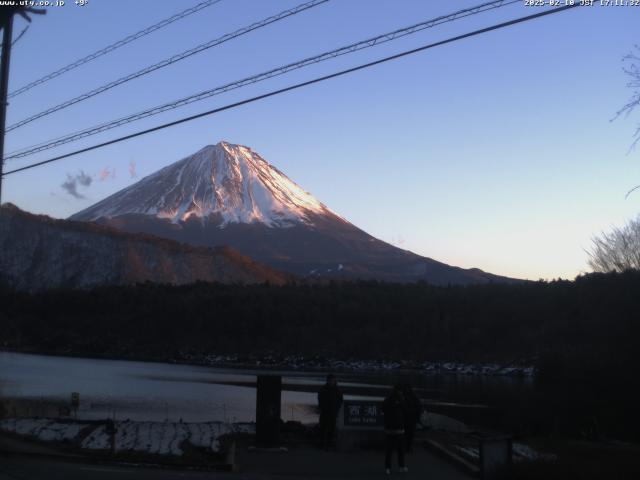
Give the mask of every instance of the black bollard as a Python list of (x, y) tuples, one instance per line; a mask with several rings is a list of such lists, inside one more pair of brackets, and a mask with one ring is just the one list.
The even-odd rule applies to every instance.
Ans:
[(258, 447), (272, 448), (278, 446), (280, 429), (281, 399), (281, 394), (282, 380), (281, 376), (271, 375), (258, 375), (257, 380), (256, 419), (256, 442)]

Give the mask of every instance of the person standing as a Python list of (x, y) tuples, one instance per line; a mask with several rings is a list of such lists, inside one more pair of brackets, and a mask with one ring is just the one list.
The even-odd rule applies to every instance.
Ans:
[(393, 390), (385, 399), (383, 403), (384, 424), (386, 439), (385, 470), (387, 475), (391, 473), (391, 467), (393, 451), (397, 451), (399, 471), (407, 473), (408, 469), (405, 464), (404, 438), (407, 413), (406, 406), (403, 394), (403, 387), (399, 384), (394, 386)]
[(417, 423), (419, 422), (422, 411), (422, 406), (419, 398), (417, 397), (410, 384), (405, 384), (403, 391), (407, 414), (405, 420), (405, 446), (407, 452), (412, 452), (413, 448), (413, 442)]
[(320, 390), (318, 394), (318, 402), (320, 413), (320, 417), (319, 421), (321, 434), (322, 446), (326, 451), (333, 444), (335, 435), (337, 416), (343, 401), (343, 395), (337, 385), (337, 381), (334, 375), (331, 374), (327, 376), (325, 385)]

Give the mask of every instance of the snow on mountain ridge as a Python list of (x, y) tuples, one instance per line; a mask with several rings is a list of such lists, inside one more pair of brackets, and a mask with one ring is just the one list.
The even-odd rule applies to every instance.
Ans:
[(145, 214), (168, 219), (175, 223), (186, 220), (193, 216), (203, 219), (218, 214), (222, 217), (221, 227), (231, 223), (246, 223), (259, 222), (270, 226), (287, 227), (299, 222), (310, 223), (309, 213), (337, 215), (248, 147), (221, 142), (215, 145), (208, 145), (197, 152), (146, 177), (134, 184), (72, 217), (84, 220), (94, 220), (128, 214)]
[(146, 233), (197, 246), (229, 246), (249, 257), (277, 269), (304, 276), (338, 276), (346, 278), (376, 279), (397, 282), (425, 281), (438, 285), (483, 283), (493, 281), (516, 281), (480, 271), (462, 269), (400, 249), (375, 238), (336, 214), (249, 148), (224, 142), (202, 148), (196, 153), (174, 163), (72, 216), (72, 220), (91, 221), (133, 233)]

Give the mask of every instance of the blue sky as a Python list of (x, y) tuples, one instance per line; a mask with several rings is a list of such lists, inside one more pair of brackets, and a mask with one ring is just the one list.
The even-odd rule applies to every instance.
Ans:
[[(639, 41), (640, 7), (596, 7), (575, 9), (431, 50), (347, 76), (5, 178), (2, 198), (30, 211), (63, 218), (206, 145), (223, 140), (250, 146), (325, 204), (376, 237), (446, 263), (525, 278), (571, 278), (587, 269), (585, 251), (594, 235), (638, 214), (640, 192), (625, 200), (625, 193), (640, 181), (640, 151), (627, 153), (638, 116), (609, 121), (630, 95), (620, 61)], [(7, 134), (7, 152), (150, 107), (337, 47), (482, 2), (433, 0), (334, 0), (217, 47)], [(301, 3), (287, 0), (222, 0), (221, 2), (11, 100), (8, 111), (9, 124), (176, 53)], [(49, 8), (46, 16), (38, 17), (12, 51), (11, 90), (194, 4), (197, 0), (89, 0), (88, 5)], [(540, 10), (521, 3), (468, 18), (229, 93), (5, 165), (9, 169), (344, 68)], [(75, 199), (60, 187), (68, 175), (83, 171), (95, 180), (80, 192), (87, 198)], [(16, 19), (14, 31), (19, 34), (26, 22)], [(129, 176), (130, 162), (135, 162), (137, 178)], [(100, 172), (112, 174), (101, 181)]]

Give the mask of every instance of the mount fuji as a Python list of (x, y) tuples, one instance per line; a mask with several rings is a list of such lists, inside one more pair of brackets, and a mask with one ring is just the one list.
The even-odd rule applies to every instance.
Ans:
[(248, 147), (222, 142), (209, 146), (142, 179), (136, 183), (73, 215), (70, 219), (104, 224), (133, 233), (147, 233), (198, 246), (229, 246), (254, 259), (276, 268), (302, 276), (320, 276), (371, 279), (405, 282), (422, 280), (434, 284), (469, 284), (495, 281), (510, 282), (516, 280), (491, 274), (478, 269), (462, 269), (400, 249), (375, 238), (350, 223), (307, 192)]

